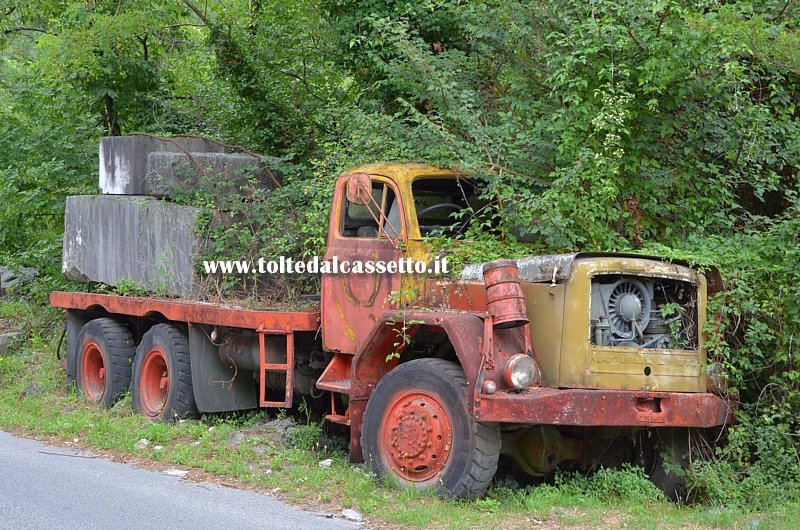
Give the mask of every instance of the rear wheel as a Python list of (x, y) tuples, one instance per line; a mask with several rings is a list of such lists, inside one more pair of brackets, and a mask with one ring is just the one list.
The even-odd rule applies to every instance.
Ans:
[(497, 469), (500, 447), (500, 433), (498, 425), (478, 423), (472, 419), (467, 408), (467, 381), (459, 364), (439, 359), (418, 359), (398, 366), (379, 382), (369, 400), (364, 414), (361, 442), (365, 460), (378, 476), (393, 479), (402, 487), (413, 487), (420, 491), (436, 490), (452, 498), (480, 496), (486, 491)]
[(137, 351), (133, 369), (132, 400), (133, 409), (148, 418), (159, 421), (170, 421), (195, 415), (197, 411), (194, 399), (191, 374), (188, 338), (178, 327), (170, 324), (159, 324), (152, 327), (143, 337)]
[(105, 407), (110, 407), (115, 403), (128, 391), (131, 382), (132, 364), (135, 352), (135, 343), (132, 334), (127, 326), (110, 318), (97, 318), (83, 325), (78, 341), (79, 346), (76, 379), (78, 393)]

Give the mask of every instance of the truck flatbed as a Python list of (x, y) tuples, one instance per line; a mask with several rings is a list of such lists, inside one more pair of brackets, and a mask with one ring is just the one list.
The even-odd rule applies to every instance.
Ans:
[(52, 292), (50, 298), (51, 306), (65, 309), (88, 310), (101, 308), (109, 313), (141, 317), (152, 317), (161, 315), (165, 320), (275, 332), (304, 331), (316, 331), (320, 325), (320, 312), (313, 308), (301, 311), (254, 310), (230, 307), (206, 302), (171, 300), (88, 293), (66, 292)]

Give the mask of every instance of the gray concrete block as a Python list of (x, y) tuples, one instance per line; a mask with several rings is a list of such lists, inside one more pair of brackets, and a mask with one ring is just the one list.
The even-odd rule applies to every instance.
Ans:
[(132, 281), (137, 285), (162, 293), (180, 296), (191, 296), (195, 291), (195, 258), (199, 253), (201, 245), (196, 233), (196, 229), (200, 210), (193, 207), (173, 204), (147, 197), (98, 195), (68, 197), (66, 204), (62, 270), (68, 279), (117, 285), (125, 281)]
[[(250, 179), (255, 179), (259, 187), (270, 189), (275, 188), (275, 183), (264, 167), (260, 167), (260, 160), (253, 156), (242, 154), (200, 153), (192, 153), (193, 162), (186, 153), (162, 152), (151, 152), (148, 157), (148, 162), (146, 180), (143, 184), (144, 194), (156, 196), (170, 196), (187, 189), (207, 188), (214, 189), (216, 193), (233, 194), (240, 194)], [(197, 170), (198, 165), (202, 173)]]
[(0, 356), (4, 356), (9, 355), (15, 353), (8, 348), (12, 343), (16, 342), (22, 339), (22, 334), (18, 332), (4, 332), (0, 334)]
[[(148, 157), (151, 152), (182, 152), (180, 148), (171, 142), (158, 140), (147, 136), (121, 136), (119, 137), (104, 137), (100, 139), (99, 154), (99, 190), (104, 194), (127, 195), (147, 195), (145, 184), (146, 180)], [(207, 140), (192, 138), (173, 138), (177, 143), (192, 152), (223, 153), (225, 147)]]
[(21, 285), (33, 279), (38, 272), (37, 269), (29, 267), (22, 267), (18, 269), (11, 269), (0, 265), (0, 296), (4, 295), (7, 290)]

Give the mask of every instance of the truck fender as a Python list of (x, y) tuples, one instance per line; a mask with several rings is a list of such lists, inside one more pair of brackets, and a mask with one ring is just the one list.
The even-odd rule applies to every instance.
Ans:
[[(351, 423), (350, 458), (352, 462), (363, 462), (360, 442), (363, 414), (368, 400), (373, 390), (382, 377), (397, 365), (397, 359), (387, 360), (387, 356), (397, 350), (395, 344), (398, 338), (397, 311), (386, 311), (381, 316), (353, 359), (351, 376), (352, 386), (350, 394), (350, 419)], [(402, 314), (406, 322), (413, 322), (406, 333), (412, 334), (415, 328), (426, 326), (441, 329), (447, 336), (454, 348), (459, 361), (465, 373), (468, 386), (467, 391), (471, 414), (475, 393), (475, 383), (478, 379), (481, 363), (481, 344), (484, 327), (483, 319), (478, 314), (468, 313), (424, 312), (406, 311)]]

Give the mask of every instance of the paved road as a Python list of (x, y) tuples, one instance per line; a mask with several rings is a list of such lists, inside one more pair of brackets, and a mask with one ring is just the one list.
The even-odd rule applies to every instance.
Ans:
[(0, 528), (26, 529), (92, 528), (105, 529), (146, 528), (173, 529), (220, 529), (227, 528), (290, 529), (294, 530), (310, 528), (341, 529), (358, 528), (354, 523), (312, 514), (289, 506), (271, 497), (253, 492), (222, 487), (208, 483), (193, 483), (159, 472), (139, 469), (69, 449), (47, 446), (33, 440), (21, 439), (0, 431)]

